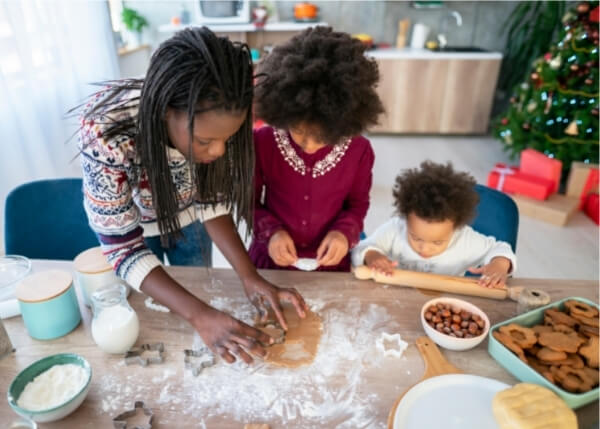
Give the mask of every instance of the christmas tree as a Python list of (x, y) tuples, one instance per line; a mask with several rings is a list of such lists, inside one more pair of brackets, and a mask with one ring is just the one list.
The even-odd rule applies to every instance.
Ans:
[(516, 86), (508, 110), (493, 121), (494, 135), (500, 139), (511, 156), (515, 157), (525, 148), (533, 148), (561, 161), (565, 170), (570, 168), (572, 161), (598, 163), (599, 149), (598, 117), (599, 111), (598, 79), (599, 75), (598, 61), (599, 57), (598, 2), (580, 2), (576, 7), (566, 13), (562, 20), (563, 27), (558, 36), (558, 42), (542, 57), (535, 60), (526, 81)]

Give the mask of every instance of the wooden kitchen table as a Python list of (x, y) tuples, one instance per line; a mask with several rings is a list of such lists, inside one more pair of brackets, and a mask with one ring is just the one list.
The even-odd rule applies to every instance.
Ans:
[[(209, 371), (190, 381), (191, 373), (183, 368), (183, 349), (190, 348), (194, 342), (194, 333), (191, 327), (173, 314), (154, 311), (144, 305), (145, 295), (133, 292), (128, 300), (140, 318), (141, 328), (138, 344), (161, 341), (167, 350), (165, 364), (147, 367), (125, 366), (121, 357), (104, 354), (93, 342), (90, 331), (91, 311), (83, 305), (79, 294), (83, 323), (65, 337), (50, 341), (36, 341), (29, 337), (20, 316), (3, 321), (17, 352), (0, 360), (0, 383), (4, 398), (9, 385), (18, 372), (36, 360), (55, 353), (72, 352), (82, 355), (90, 362), (93, 370), (92, 386), (87, 398), (78, 410), (63, 420), (54, 423), (42, 424), (40, 428), (112, 428), (111, 418), (132, 407), (135, 400), (143, 400), (154, 412), (154, 428), (243, 428), (245, 423), (269, 423), (272, 429), (314, 427), (354, 427), (342, 419), (327, 421), (315, 425), (315, 409), (309, 418), (283, 410), (276, 411), (277, 415), (286, 415), (285, 419), (271, 417), (263, 421), (255, 416), (239, 415), (241, 396), (222, 398), (219, 407), (224, 413), (216, 414), (214, 409), (199, 413), (194, 410), (194, 402), (203, 398), (189, 394), (191, 383), (203, 383), (220, 373)], [(376, 399), (368, 403), (365, 427), (385, 428), (388, 413), (398, 395), (417, 382), (424, 373), (423, 362), (414, 344), (415, 339), (424, 335), (419, 316), (422, 305), (431, 298), (418, 290), (383, 285), (354, 279), (350, 273), (313, 273), (278, 271), (263, 271), (267, 279), (282, 287), (296, 287), (308, 301), (326, 303), (326, 308), (339, 314), (347, 310), (348, 305), (360, 306), (361, 311), (383, 311), (389, 320), (380, 322), (394, 327), (410, 345), (402, 358), (380, 358), (378, 366), (360, 374), (363, 385), (354, 394)], [(239, 280), (232, 270), (179, 267), (168, 267), (169, 273), (195, 294), (208, 302), (226, 298), (241, 303), (245, 300)], [(518, 381), (488, 355), (487, 340), (474, 349), (464, 352), (441, 351), (449, 362), (467, 373), (493, 378), (512, 385)], [(598, 281), (521, 279), (518, 283), (547, 291), (554, 301), (570, 296), (579, 296), (598, 302)], [(516, 302), (467, 297), (466, 299), (484, 310), (493, 324), (516, 315)], [(598, 427), (598, 402), (577, 410), (581, 429)], [(344, 377), (327, 377), (322, 380), (334, 398), (343, 398), (345, 393)], [(53, 267), (72, 270), (71, 262), (34, 261), (34, 271)], [(0, 401), (0, 423), (9, 422), (16, 417), (5, 399)], [(246, 368), (248, 380), (261, 376), (259, 369)], [(375, 338), (361, 338), (362, 344), (374, 344)], [(324, 338), (328, 333), (328, 319), (324, 318)], [(228, 407), (237, 409), (236, 417), (227, 413)], [(117, 398), (110, 389), (120, 392)]]

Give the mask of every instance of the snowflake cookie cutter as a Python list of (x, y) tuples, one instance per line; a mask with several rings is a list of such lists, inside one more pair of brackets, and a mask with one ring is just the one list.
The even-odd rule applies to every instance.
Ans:
[[(142, 401), (136, 401), (134, 404), (134, 409), (126, 411), (113, 418), (113, 427), (116, 429), (151, 429), (153, 423), (154, 415), (151, 409), (145, 406), (145, 403)], [(130, 428), (127, 424), (127, 420), (137, 415), (139, 409), (142, 411), (144, 415), (148, 417), (147, 423), (141, 426), (137, 425)]]
[(397, 333), (395, 334), (389, 334), (383, 331), (380, 336), (376, 340), (375, 345), (378, 350), (383, 353), (384, 357), (395, 357), (400, 358), (408, 347), (408, 343), (402, 340), (401, 335)]
[(204, 369), (215, 365), (216, 361), (214, 354), (206, 347), (204, 347), (195, 350), (187, 349), (184, 350), (184, 365), (186, 369), (190, 369), (194, 377), (198, 376)]
[[(150, 364), (160, 364), (164, 362), (164, 351), (165, 353), (164, 343), (160, 342), (159, 343), (149, 344), (144, 344), (139, 347), (133, 348), (125, 354), (124, 358), (126, 365), (138, 364), (144, 367), (148, 366)], [(145, 352), (157, 352), (157, 356), (143, 357), (142, 356)]]

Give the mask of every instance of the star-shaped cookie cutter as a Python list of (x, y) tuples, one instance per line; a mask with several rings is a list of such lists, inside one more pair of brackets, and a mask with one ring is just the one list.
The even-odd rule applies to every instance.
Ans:
[[(148, 366), (150, 364), (159, 364), (164, 362), (164, 343), (160, 342), (159, 343), (149, 344), (144, 344), (139, 347), (133, 348), (126, 353), (124, 357), (125, 362), (127, 365), (138, 364), (144, 367)], [(142, 357), (143, 353), (148, 351), (151, 352), (156, 351), (159, 355), (144, 358)]]
[[(401, 335), (397, 333), (395, 334), (389, 334), (383, 331), (380, 336), (376, 340), (376, 348), (383, 353), (384, 357), (401, 357), (403, 353), (409, 345), (406, 342), (402, 340)], [(386, 343), (392, 343), (393, 348), (386, 347)]]
[[(152, 427), (154, 415), (151, 409), (146, 407), (144, 401), (136, 401), (132, 410), (126, 411), (113, 418), (113, 427), (116, 429), (151, 429)], [(140, 409), (142, 410), (143, 414), (149, 417), (148, 422), (141, 426), (136, 425), (136, 426), (129, 428), (127, 424), (127, 420), (133, 417), (135, 417)]]
[(199, 375), (204, 369), (215, 365), (216, 361), (214, 354), (206, 347), (201, 348), (196, 350), (184, 349), (184, 364), (185, 368), (190, 369), (192, 373), (195, 377)]

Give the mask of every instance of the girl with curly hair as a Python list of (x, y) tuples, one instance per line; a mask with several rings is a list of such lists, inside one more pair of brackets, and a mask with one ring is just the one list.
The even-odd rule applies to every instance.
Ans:
[(349, 250), (358, 243), (369, 204), (374, 154), (369, 141), (359, 134), (375, 123), (383, 108), (375, 89), (379, 79), (376, 61), (365, 56), (365, 46), (345, 33), (335, 32), (329, 27), (315, 27), (306, 30), (286, 43), (278, 46), (259, 64), (255, 100), (256, 115), (270, 125), (254, 131), (256, 153), (254, 234), (249, 254), (258, 268), (289, 269), (301, 258), (316, 258), (321, 271), (350, 271)]

